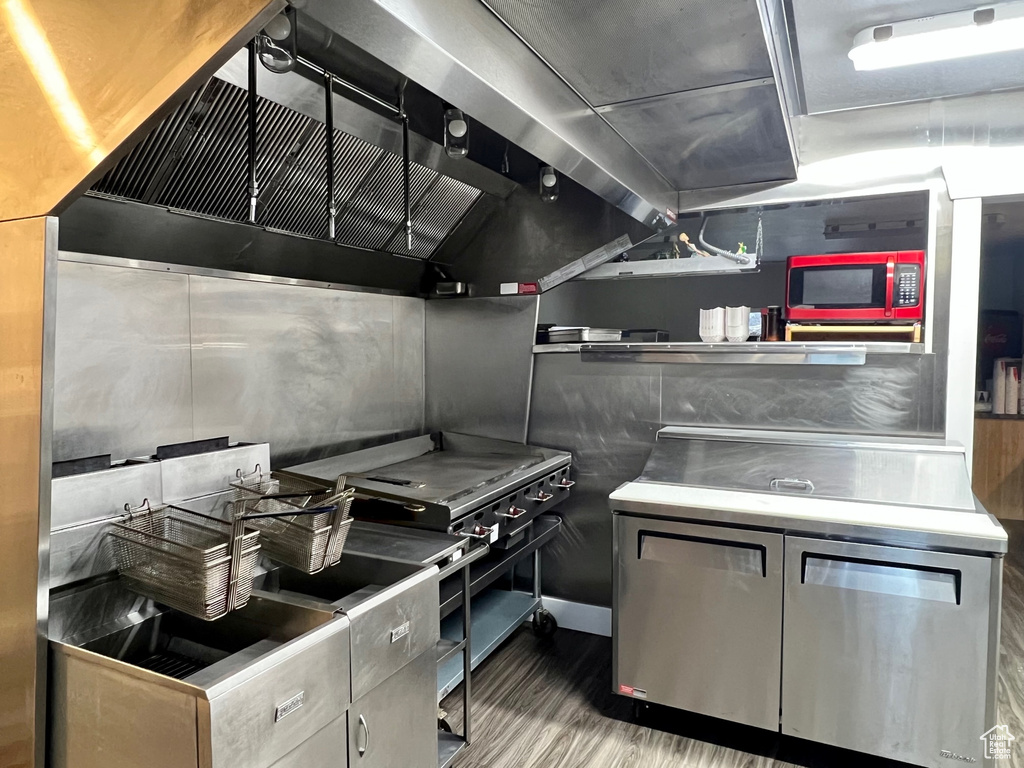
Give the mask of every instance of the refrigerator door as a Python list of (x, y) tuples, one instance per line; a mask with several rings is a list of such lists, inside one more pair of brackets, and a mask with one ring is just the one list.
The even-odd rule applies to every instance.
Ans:
[(955, 761), (984, 763), (985, 740), (981, 737), (994, 726), (1001, 566), (1001, 559), (794, 537), (786, 537), (782, 710), (782, 733), (925, 766), (944, 767)]
[(614, 691), (625, 695), (767, 729), (778, 730), (781, 645), (782, 564), (783, 538), (781, 534), (657, 520), (616, 514), (615, 521)]

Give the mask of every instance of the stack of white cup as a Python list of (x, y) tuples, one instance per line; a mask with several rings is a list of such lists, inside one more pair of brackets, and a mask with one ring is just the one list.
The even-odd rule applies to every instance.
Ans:
[(721, 342), (725, 340), (726, 336), (726, 310), (720, 306), (712, 309), (700, 309), (700, 323), (699, 330), (700, 338), (705, 342)]
[(701, 340), (708, 343), (725, 341), (736, 342), (746, 341), (749, 336), (750, 309), (747, 305), (739, 307), (718, 307), (711, 309), (701, 309), (699, 331)]
[(749, 328), (750, 314), (750, 306), (741, 306), (739, 307), (727, 307), (726, 312), (726, 338), (731, 342), (739, 342), (746, 341), (750, 334)]

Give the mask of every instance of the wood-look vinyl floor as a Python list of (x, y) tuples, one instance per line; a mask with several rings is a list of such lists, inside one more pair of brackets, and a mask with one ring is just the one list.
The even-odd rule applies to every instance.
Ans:
[[(641, 724), (633, 720), (631, 701), (611, 694), (611, 639), (560, 629), (552, 640), (537, 639), (530, 630), (521, 629), (473, 674), (473, 743), (456, 761), (456, 768), (782, 768), (797, 766), (805, 768), (879, 768), (903, 765), (696, 715), (654, 707)], [(994, 768), (1024, 768), (1024, 569), (1008, 562), (1005, 568), (999, 696), (1000, 720), (1019, 738), (1015, 759), (993, 764)], [(454, 728), (461, 730), (461, 687), (442, 703)]]

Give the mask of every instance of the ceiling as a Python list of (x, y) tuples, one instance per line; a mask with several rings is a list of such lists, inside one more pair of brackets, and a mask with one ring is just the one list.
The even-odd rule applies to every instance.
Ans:
[(798, 72), (806, 111), (811, 114), (838, 110), (999, 90), (1024, 86), (1024, 56), (1018, 51), (944, 62), (939, 62), (875, 71), (856, 71), (848, 56), (854, 36), (861, 30), (872, 26), (978, 7), (981, 3), (962, 0), (787, 0), (791, 27), (794, 31)]

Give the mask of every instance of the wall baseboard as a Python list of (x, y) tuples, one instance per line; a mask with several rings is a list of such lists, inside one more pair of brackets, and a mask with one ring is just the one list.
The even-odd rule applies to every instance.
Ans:
[(542, 596), (543, 607), (553, 615), (558, 623), (559, 627), (607, 637), (611, 637), (612, 615), (611, 608), (581, 603), (552, 597)]

